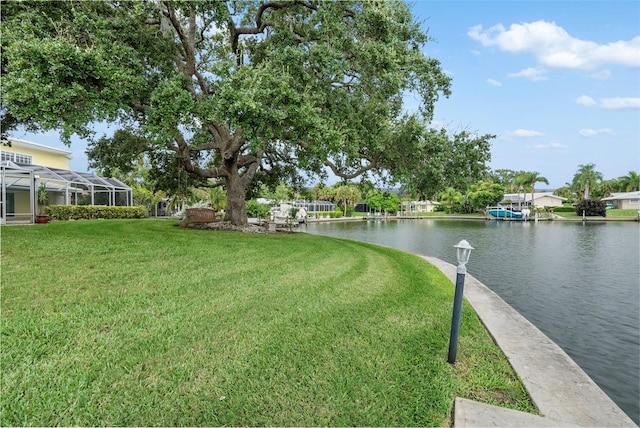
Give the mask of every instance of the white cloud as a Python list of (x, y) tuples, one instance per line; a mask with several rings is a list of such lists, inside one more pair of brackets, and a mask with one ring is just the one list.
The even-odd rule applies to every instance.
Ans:
[(640, 98), (627, 98), (618, 97), (614, 98), (610, 98), (600, 99), (600, 107), (607, 109), (640, 109)]
[(621, 97), (605, 98), (601, 99), (597, 102), (592, 98), (586, 95), (582, 95), (576, 99), (576, 102), (581, 105), (589, 107), (590, 106), (598, 106), (604, 109), (640, 109), (640, 98), (625, 97)]
[(541, 144), (533, 146), (535, 149), (542, 150), (550, 150), (555, 151), (564, 152), (568, 149), (568, 145), (562, 144), (558, 142), (551, 142), (547, 144)]
[(477, 56), (481, 56), (481, 52), (477, 50), (472, 50), (470, 51), (472, 55)]
[(507, 131), (502, 134), (503, 137), (510, 138), (526, 138), (539, 137), (545, 135), (542, 133), (537, 131), (522, 129), (517, 129), (514, 131)]
[(500, 87), (504, 85), (499, 81), (489, 78), (488, 80), (487, 78), (487, 83), (491, 84), (489, 85)]
[(593, 137), (602, 134), (615, 135), (615, 134), (611, 129), (607, 128), (604, 128), (600, 129), (596, 129), (598, 130), (590, 129), (580, 129), (579, 132), (580, 135), (586, 137)]
[(596, 101), (592, 98), (588, 96), (584, 95), (582, 95), (576, 99), (576, 103), (585, 106), (592, 106), (597, 105)]
[(588, 77), (593, 79), (600, 80), (607, 80), (611, 78), (611, 72), (608, 70), (601, 70), (603, 71), (596, 72), (589, 75)]
[(500, 24), (486, 30), (480, 25), (471, 27), (467, 33), (469, 37), (479, 42), (484, 46), (496, 46), (505, 51), (515, 53), (532, 53), (541, 65), (557, 68), (590, 69), (606, 64), (613, 64), (634, 67), (640, 67), (640, 36), (627, 41), (617, 41), (605, 44), (574, 38), (561, 27), (552, 22), (537, 21), (532, 23), (512, 24), (508, 30)]
[(549, 80), (544, 74), (546, 72), (542, 69), (530, 68), (526, 68), (528, 69), (524, 69), (517, 73), (508, 74), (508, 77), (516, 78), (520, 77), (525, 78), (532, 81), (538, 81)]

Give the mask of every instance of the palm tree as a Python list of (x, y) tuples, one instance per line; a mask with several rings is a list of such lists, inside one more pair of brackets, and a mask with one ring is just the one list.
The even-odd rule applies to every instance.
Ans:
[(535, 190), (534, 187), (536, 182), (543, 182), (549, 184), (549, 180), (542, 176), (537, 172), (531, 172), (521, 171), (514, 179), (514, 183), (518, 189), (518, 195), (520, 190), (522, 190), (524, 194), (523, 198), (526, 206), (526, 199), (527, 191), (530, 189), (532, 197), (530, 204), (532, 207)]
[(566, 184), (566, 185), (557, 189), (553, 192), (554, 195), (565, 198), (568, 200), (571, 199), (572, 195), (572, 191), (571, 191), (569, 183)]
[(210, 188), (208, 192), (208, 199), (213, 209), (217, 212), (222, 210), (226, 208), (226, 193), (224, 189), (220, 186), (215, 186), (217, 187)]
[(335, 187), (335, 198), (342, 201), (344, 210), (344, 216), (347, 217), (347, 208), (348, 204), (355, 204), (361, 197), (361, 192), (356, 186), (348, 184), (350, 185), (342, 185)]
[(595, 171), (595, 164), (591, 163), (584, 165), (579, 165), (578, 170), (574, 176), (572, 186), (578, 193), (582, 193), (584, 199), (589, 199), (590, 186), (594, 185), (603, 179), (602, 173)]
[(440, 202), (447, 204), (448, 202), (450, 208), (449, 213), (453, 213), (453, 207), (455, 202), (459, 202), (462, 198), (462, 194), (454, 189), (453, 187), (448, 187), (445, 191), (440, 194)]
[(593, 194), (597, 197), (601, 198), (610, 196), (612, 192), (615, 192), (621, 186), (617, 179), (612, 179), (610, 180), (604, 180), (593, 190)]
[(640, 190), (640, 177), (637, 172), (633, 171), (629, 171), (628, 175), (623, 176), (618, 179), (624, 192), (630, 192)]
[[(525, 185), (531, 189), (532, 198), (531, 199), (531, 206), (533, 206), (533, 202), (535, 191), (535, 184), (538, 182), (542, 182), (548, 185), (549, 183), (548, 179), (542, 176), (540, 176), (538, 172), (528, 172), (523, 175), (523, 180)], [(526, 199), (526, 193), (525, 195), (525, 201)]]

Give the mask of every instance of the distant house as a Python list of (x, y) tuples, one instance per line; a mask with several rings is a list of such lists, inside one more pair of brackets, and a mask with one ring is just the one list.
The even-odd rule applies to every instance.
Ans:
[(411, 213), (427, 213), (434, 212), (435, 208), (441, 204), (438, 202), (426, 200), (427, 201), (406, 201), (401, 203), (401, 211)]
[(635, 192), (612, 193), (610, 197), (602, 198), (602, 200), (613, 204), (613, 208), (620, 209), (636, 209), (640, 210), (640, 191), (633, 191)]
[(534, 193), (532, 198), (532, 193), (509, 194), (505, 194), (499, 205), (504, 206), (530, 206), (532, 205), (538, 207), (555, 207), (562, 206), (567, 199), (554, 195), (550, 192), (542, 192), (538, 193)]
[(46, 189), (48, 204), (71, 205), (132, 205), (132, 192), (130, 187), (116, 179), (102, 177), (86, 172), (77, 172), (69, 170), (71, 152), (23, 140), (8, 138), (9, 145), (0, 145), (0, 222), (34, 222), (37, 211), (37, 191), (42, 185)]

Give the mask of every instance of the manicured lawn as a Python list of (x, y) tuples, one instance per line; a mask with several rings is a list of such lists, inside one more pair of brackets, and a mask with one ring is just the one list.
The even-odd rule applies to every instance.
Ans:
[[(629, 219), (635, 219), (638, 215), (638, 211), (634, 209), (611, 209), (606, 211), (606, 218)], [(574, 212), (563, 212), (561, 213), (556, 213), (556, 214), (565, 218), (582, 218), (582, 216)], [(586, 217), (595, 219), (599, 218), (601, 219), (604, 217)]]
[(457, 365), (453, 368), (446, 361), (454, 286), (437, 270), (416, 256), (366, 244), (299, 233), (270, 235), (182, 229), (169, 220), (113, 220), (64, 222), (1, 228), (1, 371), (0, 426), (104, 425), (113, 426), (240, 426), (244, 425), (277, 426), (441, 426), (449, 424), (455, 395), (527, 411), (535, 410), (523, 387), (469, 305), (464, 305)]

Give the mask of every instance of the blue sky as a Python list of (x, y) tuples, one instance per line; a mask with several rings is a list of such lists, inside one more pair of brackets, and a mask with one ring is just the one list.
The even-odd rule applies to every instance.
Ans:
[[(434, 40), (425, 46), (425, 53), (439, 60), (444, 70), (453, 79), (451, 96), (440, 100), (436, 105), (434, 127), (445, 126), (453, 132), (464, 129), (479, 133), (498, 135), (492, 144), (491, 168), (536, 171), (551, 181), (549, 186), (538, 184), (538, 188), (558, 188), (571, 181), (580, 164), (594, 163), (606, 180), (640, 170), (640, 1), (418, 1), (411, 4), (413, 13)], [(72, 169), (87, 171), (86, 144), (75, 138), (69, 150), (73, 152)], [(43, 134), (15, 133), (15, 137), (63, 148), (55, 133)]]
[(536, 171), (549, 180), (551, 185), (537, 184), (538, 188), (558, 188), (571, 181), (580, 164), (594, 163), (606, 180), (640, 170), (640, 2), (634, 1), (419, 1), (412, 4), (412, 11), (435, 41), (425, 46), (425, 52), (440, 61), (444, 70), (452, 79), (452, 96), (440, 100), (435, 108), (434, 125), (444, 125), (453, 131), (464, 129), (498, 136), (493, 142), (491, 168)]

